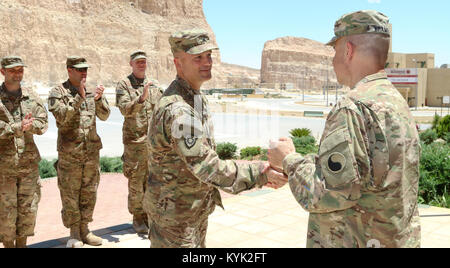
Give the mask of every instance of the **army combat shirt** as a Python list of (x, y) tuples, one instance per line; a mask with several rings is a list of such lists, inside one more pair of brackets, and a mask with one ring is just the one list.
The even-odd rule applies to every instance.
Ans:
[(420, 145), (415, 122), (405, 100), (387, 78), (387, 74), (383, 71), (369, 76), (358, 83), (348, 95), (339, 101), (328, 116), (319, 149), (319, 154), (304, 157), (295, 153), (287, 156), (283, 163), (285, 172), (289, 177), (289, 183), (294, 196), (304, 209), (310, 212), (307, 247), (420, 247), (420, 228), (417, 198), (418, 194)]
[(217, 188), (235, 194), (267, 183), (267, 177), (261, 173), (262, 163), (243, 164), (230, 160), (225, 161), (220, 159), (215, 151), (216, 147), (211, 116), (208, 110), (207, 100), (199, 91), (192, 89), (186, 81), (178, 77), (164, 93), (154, 113), (149, 133), (150, 147), (150, 161), (151, 177), (149, 183), (149, 190), (154, 200), (154, 204), (149, 204), (153, 215), (160, 215), (164, 217), (172, 217), (177, 222), (192, 222), (211, 213), (216, 205), (222, 206), (220, 195)]
[(52, 89), (50, 92), (48, 101), (49, 105), (49, 109), (55, 117), (58, 130), (58, 135), (57, 148), (58, 152), (70, 154), (76, 157), (83, 157), (87, 154), (97, 153), (102, 147), (101, 140), (96, 131), (96, 116), (104, 122), (108, 119), (110, 112), (109, 105), (104, 95), (99, 100), (95, 101), (95, 93), (87, 91), (85, 100), (78, 93), (78, 89), (73, 86), (69, 80)]
[[(30, 89), (26, 88), (21, 88), (19, 94), (15, 96), (8, 92), (4, 84), (1, 85), (0, 92), (0, 153), (3, 163), (8, 162), (12, 164), (19, 164), (19, 160), (24, 163), (37, 163), (41, 160), (39, 152), (34, 142), (33, 135), (42, 135), (48, 130), (48, 117), (46, 109), (39, 95)], [(25, 132), (22, 131), (22, 122), (26, 115), (31, 114), (35, 119), (30, 130)]]

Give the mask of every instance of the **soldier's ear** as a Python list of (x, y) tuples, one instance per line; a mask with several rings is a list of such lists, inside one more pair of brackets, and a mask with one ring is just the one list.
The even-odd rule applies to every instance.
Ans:
[(180, 58), (176, 57), (174, 59), (174, 63), (177, 69), (181, 69), (181, 62)]
[(3, 67), (1, 70), (2, 75), (5, 76), (6, 71), (5, 70)]
[(356, 46), (351, 42), (347, 40), (346, 43), (346, 52), (345, 56), (347, 61), (349, 61), (354, 57), (355, 53)]

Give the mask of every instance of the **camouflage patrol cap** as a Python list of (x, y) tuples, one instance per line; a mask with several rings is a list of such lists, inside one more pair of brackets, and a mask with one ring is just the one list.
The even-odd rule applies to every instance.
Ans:
[(211, 41), (207, 32), (201, 29), (191, 29), (177, 32), (171, 35), (169, 39), (169, 42), (173, 53), (180, 52), (182, 51), (192, 55), (200, 54), (206, 51), (212, 50), (216, 50), (219, 48), (214, 45)]
[(373, 10), (364, 10), (355, 12), (346, 14), (336, 21), (335, 26), (335, 37), (331, 38), (333, 39), (326, 44), (329, 46), (334, 46), (337, 40), (342, 37), (347, 36), (361, 34), (384, 34), (388, 36), (391, 36), (389, 25), (389, 18), (385, 15), (377, 11)]
[(27, 67), (23, 62), (22, 58), (18, 56), (6, 56), (8, 57), (4, 57), (1, 61), (1, 64), (2, 68), (7, 69), (13, 68), (16, 67)]
[(134, 52), (130, 55), (130, 60), (132, 61), (140, 59), (147, 59), (147, 55), (146, 52), (145, 52), (141, 50), (138, 50)]
[(67, 68), (89, 68), (89, 66), (87, 63), (86, 59), (82, 57), (76, 56), (72, 56), (68, 57), (66, 62)]

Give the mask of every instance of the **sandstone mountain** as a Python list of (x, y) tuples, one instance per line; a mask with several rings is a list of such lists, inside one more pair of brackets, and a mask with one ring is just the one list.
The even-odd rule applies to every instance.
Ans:
[(334, 55), (334, 50), (330, 47), (328, 47), (321, 43), (310, 39), (293, 37), (283, 37), (265, 43), (262, 55), (261, 78), (261, 84), (270, 87), (279, 87), (283, 84), (291, 84), (293, 88), (302, 89), (312, 89), (321, 90), (326, 84), (328, 76), (328, 84), (332, 85), (336, 83), (336, 79), (332, 64), (332, 59)]
[[(197, 27), (207, 30), (215, 43), (215, 35), (206, 20), (203, 11), (203, 0), (0, 0), (0, 57), (13, 54), (22, 56), (28, 65), (24, 79), (27, 84), (39, 83), (45, 86), (52, 86), (65, 80), (67, 76), (65, 65), (66, 57), (70, 55), (81, 55), (86, 57), (91, 66), (88, 77), (88, 84), (102, 83), (107, 86), (113, 86), (130, 72), (129, 54), (138, 48), (147, 51), (149, 58), (149, 66), (148, 75), (167, 86), (174, 78), (176, 73), (173, 64), (168, 39), (169, 35), (178, 30)], [(220, 63), (220, 52), (214, 52), (215, 61), (214, 78), (204, 87), (230, 87), (229, 82), (242, 82), (240, 77), (245, 76), (249, 69)], [(249, 80), (258, 82), (259, 78)]]

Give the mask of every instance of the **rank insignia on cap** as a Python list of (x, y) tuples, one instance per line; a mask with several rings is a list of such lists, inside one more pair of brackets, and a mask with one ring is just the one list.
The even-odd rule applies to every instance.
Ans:
[(185, 144), (188, 149), (189, 149), (193, 148), (197, 141), (197, 138), (185, 138)]
[(341, 172), (344, 168), (346, 164), (346, 159), (344, 155), (340, 153), (336, 152), (329, 156), (328, 163), (328, 168), (331, 172), (336, 173), (337, 173)]

